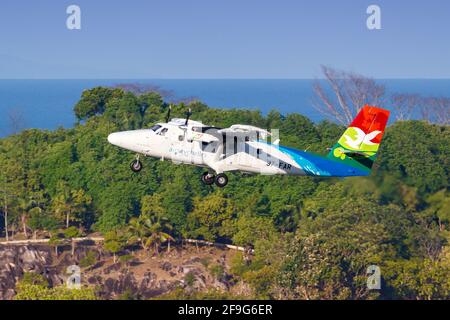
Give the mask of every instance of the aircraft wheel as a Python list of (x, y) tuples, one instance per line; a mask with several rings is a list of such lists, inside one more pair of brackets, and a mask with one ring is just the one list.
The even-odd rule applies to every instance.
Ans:
[(215, 180), (215, 176), (212, 174), (208, 174), (210, 173), (206, 172), (202, 174), (201, 179), (202, 182), (207, 185), (211, 185), (213, 184)]
[(226, 186), (228, 182), (228, 176), (222, 173), (220, 174), (218, 174), (215, 179), (215, 183), (217, 186), (222, 188)]
[(133, 172), (137, 172), (136, 173), (141, 171), (143, 166), (142, 167), (142, 163), (141, 161), (136, 159), (131, 162), (130, 167)]

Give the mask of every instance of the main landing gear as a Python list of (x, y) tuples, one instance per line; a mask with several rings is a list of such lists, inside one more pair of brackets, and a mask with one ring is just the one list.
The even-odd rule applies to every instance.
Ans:
[(139, 160), (139, 156), (137, 156), (136, 159), (131, 162), (130, 165), (131, 170), (136, 173), (141, 171), (143, 166), (141, 161)]
[(202, 174), (201, 179), (202, 182), (207, 185), (211, 185), (214, 183), (219, 187), (223, 188), (224, 187), (227, 185), (228, 181), (228, 176), (223, 173), (221, 173), (216, 176), (213, 174), (206, 172)]

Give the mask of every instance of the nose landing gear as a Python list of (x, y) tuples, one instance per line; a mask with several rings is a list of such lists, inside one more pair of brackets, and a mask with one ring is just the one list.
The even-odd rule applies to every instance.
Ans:
[(139, 156), (137, 156), (136, 159), (131, 162), (130, 165), (131, 170), (136, 173), (141, 171), (143, 166), (141, 161), (139, 160)]

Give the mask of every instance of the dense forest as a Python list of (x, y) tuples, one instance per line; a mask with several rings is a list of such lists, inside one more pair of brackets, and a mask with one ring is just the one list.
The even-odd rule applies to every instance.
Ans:
[[(136, 175), (128, 168), (135, 155), (108, 143), (106, 138), (110, 132), (149, 127), (156, 122), (164, 120), (168, 105), (158, 92), (134, 93), (123, 89), (99, 87), (84, 91), (74, 109), (78, 122), (72, 129), (61, 128), (53, 131), (30, 129), (0, 140), (0, 183), (1, 207), (0, 235), (12, 239), (49, 237), (53, 246), (73, 237), (98, 231), (105, 235), (105, 249), (119, 256), (125, 247), (135, 244), (155, 255), (163, 246), (188, 238), (234, 244), (255, 249), (250, 259), (246, 254), (236, 254), (231, 271), (234, 278), (250, 284), (254, 298), (294, 299), (450, 299), (450, 247), (449, 243), (450, 203), (449, 185), (450, 171), (450, 127), (417, 120), (397, 121), (387, 128), (380, 153), (371, 177), (329, 178), (274, 176), (252, 176), (233, 173), (226, 188), (222, 189), (202, 184), (199, 177), (204, 169), (146, 158), (143, 171)], [(194, 119), (223, 128), (237, 123), (280, 129), (281, 144), (323, 154), (342, 134), (345, 127), (328, 121), (314, 123), (300, 114), (283, 115), (274, 110), (263, 116), (259, 111), (236, 109), (213, 109), (198, 101), (177, 103), (172, 109), (172, 117), (183, 117), (188, 107), (192, 109)], [(381, 267), (382, 290), (367, 290), (367, 268), (371, 265)]]

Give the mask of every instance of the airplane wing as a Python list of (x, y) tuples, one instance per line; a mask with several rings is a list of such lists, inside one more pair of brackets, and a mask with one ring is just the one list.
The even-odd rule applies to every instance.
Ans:
[[(192, 127), (192, 130), (188, 130), (188, 134), (187, 136), (189, 140), (205, 142), (211, 142), (215, 141), (220, 143), (224, 141), (222, 141), (222, 135), (236, 136), (246, 140), (247, 141), (255, 141), (259, 139), (265, 139), (269, 136), (271, 136), (271, 133), (264, 129), (259, 128), (254, 126), (237, 124), (231, 126), (228, 128), (221, 128), (202, 126)], [(276, 142), (273, 143), (276, 144), (279, 140), (278, 138)]]
[(225, 134), (229, 135), (247, 137), (251, 141), (256, 140), (259, 138), (265, 139), (269, 136), (271, 136), (271, 133), (264, 129), (249, 125), (243, 125), (237, 124), (235, 125), (230, 126), (232, 127), (222, 129), (218, 131), (221, 134)]
[(218, 137), (214, 136), (216, 135), (206, 133), (198, 132), (193, 132), (189, 134), (189, 139), (195, 141), (207, 142), (207, 143), (215, 141), (219, 141)]

